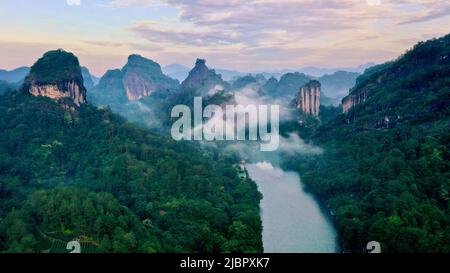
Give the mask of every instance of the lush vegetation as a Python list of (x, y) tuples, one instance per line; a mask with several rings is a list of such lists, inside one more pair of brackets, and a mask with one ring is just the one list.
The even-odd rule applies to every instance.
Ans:
[(252, 181), (240, 178), (235, 168), (213, 152), (206, 153), (188, 144), (177, 143), (168, 138), (138, 129), (106, 109), (100, 110), (86, 104), (72, 111), (46, 98), (14, 92), (0, 96), (0, 251), (11, 252), (42, 252), (51, 251), (53, 242), (68, 241), (77, 237), (104, 252), (258, 252), (262, 250), (259, 204), (260, 195)]
[(83, 81), (81, 70), (77, 57), (73, 54), (60, 49), (56, 50), (45, 53), (31, 68), (30, 73), (25, 80), (27, 82), (36, 82), (40, 84), (57, 84), (63, 81), (68, 80), (75, 80), (80, 86)]
[[(334, 216), (343, 251), (363, 251), (367, 242), (374, 240), (381, 243), (383, 252), (450, 252), (450, 128), (450, 40), (449, 36), (419, 44), (395, 61), (370, 70), (360, 78), (352, 92), (368, 91), (368, 97), (365, 102), (352, 108), (348, 114), (342, 114), (317, 128), (301, 129), (300, 133), (325, 149), (322, 156), (288, 158), (285, 165), (299, 171), (308, 189), (321, 199)], [(322, 113), (333, 115), (332, 110)]]
[(8, 82), (0, 80), (0, 94), (3, 94), (7, 92), (12, 91), (15, 87), (16, 89), (16, 84), (12, 84)]

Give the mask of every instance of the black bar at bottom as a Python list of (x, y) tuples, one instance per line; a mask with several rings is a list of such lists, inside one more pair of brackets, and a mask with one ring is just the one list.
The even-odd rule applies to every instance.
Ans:
[(430, 268), (446, 265), (445, 261), (450, 255), (439, 254), (435, 255), (429, 254), (0, 254), (0, 264), (2, 268), (15, 268), (14, 273), (23, 266), (50, 271), (64, 272), (68, 271), (81, 272), (96, 270), (104, 272), (110, 269), (120, 272), (138, 272), (142, 273), (151, 272), (321, 272), (321, 270), (340, 270), (360, 272), (371, 271), (386, 272), (398, 267), (402, 272), (425, 265)]

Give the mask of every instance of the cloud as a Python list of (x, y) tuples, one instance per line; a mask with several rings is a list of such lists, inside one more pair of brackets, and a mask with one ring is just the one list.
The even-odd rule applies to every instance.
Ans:
[(139, 6), (137, 7), (148, 6), (156, 6), (161, 4), (161, 1), (155, 0), (115, 0), (105, 3), (99, 4), (99, 6), (109, 8), (123, 8), (134, 7)]
[(266, 161), (262, 161), (262, 162), (255, 163), (254, 165), (258, 168), (264, 170), (270, 170), (274, 169), (274, 166), (270, 163)]
[[(14, 40), (22, 41), (27, 37), (33, 37), (34, 41), (60, 43), (80, 45), (86, 55), (108, 54), (117, 61), (117, 56), (125, 56), (131, 53), (137, 53), (150, 56), (157, 61), (163, 63), (178, 63), (189, 65), (199, 56), (208, 59), (211, 66), (242, 71), (266, 70), (270, 68), (295, 69), (304, 66), (340, 67), (357, 65), (371, 61), (379, 63), (398, 56), (411, 46), (407, 41), (420, 41), (421, 37), (448, 33), (450, 2), (443, 0), (230, 0), (226, 1), (206, 0), (102, 0), (95, 6), (99, 9), (85, 14), (79, 24), (73, 24), (68, 17), (51, 28), (39, 23), (32, 29), (25, 25), (16, 25), (19, 31), (10, 34), (6, 28), (0, 38), (10, 41)], [(81, 0), (68, 0), (67, 5), (81, 5)], [(105, 64), (94, 64), (100, 67), (97, 71), (101, 71)], [(112, 20), (113, 16), (120, 16), (121, 20)], [(110, 18), (112, 24), (105, 24)], [(59, 27), (56, 32), (48, 32)], [(71, 33), (63, 37), (61, 33)]]
[(237, 0), (223, 1), (201, 0), (116, 0), (108, 3), (109, 6), (118, 8), (163, 6), (176, 11), (177, 17), (175, 22), (156, 22), (136, 21), (128, 30), (151, 44), (162, 44), (165, 48), (158, 53), (165, 59), (171, 58), (185, 64), (190, 63), (192, 59), (198, 56), (208, 58), (214, 66), (224, 66), (229, 69), (252, 70), (258, 67), (276, 66), (295, 69), (305, 65), (328, 66), (354, 66), (369, 61), (383, 62), (399, 55), (406, 49), (398, 43), (392, 43), (396, 39), (418, 40), (416, 36), (425, 34), (427, 30), (422, 28), (415, 32), (406, 29), (399, 32), (399, 25), (405, 25), (415, 22), (424, 22), (433, 18), (441, 18), (449, 11), (444, 11), (446, 6), (442, 1), (426, 0), (338, 0)]
[(366, 0), (367, 4), (370, 6), (376, 6), (381, 5), (381, 0)]
[(118, 42), (105, 41), (95, 40), (82, 40), (81, 42), (91, 45), (103, 47), (121, 47), (125, 45), (124, 43)]
[(283, 137), (281, 138), (280, 145), (280, 149), (283, 153), (292, 155), (296, 154), (311, 155), (319, 155), (323, 153), (323, 151), (320, 147), (309, 144), (303, 141), (298, 135), (294, 133), (290, 133), (287, 138)]
[(66, 0), (66, 3), (70, 6), (80, 6), (81, 4), (81, 0)]
[(230, 44), (239, 42), (239, 36), (231, 32), (208, 31), (194, 30), (189, 29), (185, 30), (179, 30), (166, 28), (162, 28), (157, 24), (145, 24), (138, 24), (129, 28), (132, 31), (149, 41), (159, 43), (167, 43), (179, 45), (198, 45), (202, 46), (222, 44)]
[(400, 22), (400, 24), (404, 24), (421, 23), (437, 19), (448, 16), (450, 15), (450, 3), (440, 3), (442, 4), (437, 4), (434, 8), (430, 9), (425, 9), (425, 12), (420, 14), (415, 15), (404, 20)]

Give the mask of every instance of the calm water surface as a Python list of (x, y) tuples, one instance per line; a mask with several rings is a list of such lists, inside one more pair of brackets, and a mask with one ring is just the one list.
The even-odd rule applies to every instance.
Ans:
[(263, 237), (264, 251), (267, 253), (326, 253), (338, 251), (337, 240), (337, 236), (333, 226), (329, 219), (324, 214), (317, 202), (311, 195), (303, 191), (300, 178), (298, 174), (294, 172), (287, 172), (266, 162), (261, 162), (253, 164), (247, 164), (246, 167), (250, 176), (257, 184), (259, 190), (264, 196), (261, 202), (261, 208), (263, 227)]

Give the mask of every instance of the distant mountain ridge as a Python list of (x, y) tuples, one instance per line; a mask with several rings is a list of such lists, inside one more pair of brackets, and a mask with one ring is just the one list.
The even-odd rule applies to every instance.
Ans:
[(334, 98), (338, 101), (348, 94), (350, 89), (356, 84), (356, 80), (361, 74), (356, 72), (342, 71), (335, 71), (333, 74), (326, 74), (316, 79), (322, 84), (322, 90), (325, 95), (329, 97)]
[[(354, 67), (323, 68), (310, 66), (297, 69), (260, 70), (250, 71), (248, 72), (233, 70), (217, 68), (215, 69), (216, 73), (221, 74), (222, 78), (227, 81), (231, 81), (236, 79), (236, 78), (245, 76), (251, 74), (260, 74), (267, 78), (273, 77), (279, 80), (285, 73), (293, 73), (297, 72), (305, 74), (314, 77), (321, 77), (328, 74), (333, 74), (339, 71), (343, 71), (362, 74), (366, 69), (376, 65), (374, 62), (370, 62), (365, 64)], [(188, 75), (190, 68), (184, 65), (178, 64), (170, 64), (162, 68), (165, 74), (182, 82)]]
[(30, 69), (29, 67), (21, 67), (11, 70), (1, 70), (0, 68), (0, 80), (2, 80), (11, 83), (18, 83), (24, 80), (24, 79), (28, 73), (29, 73)]

